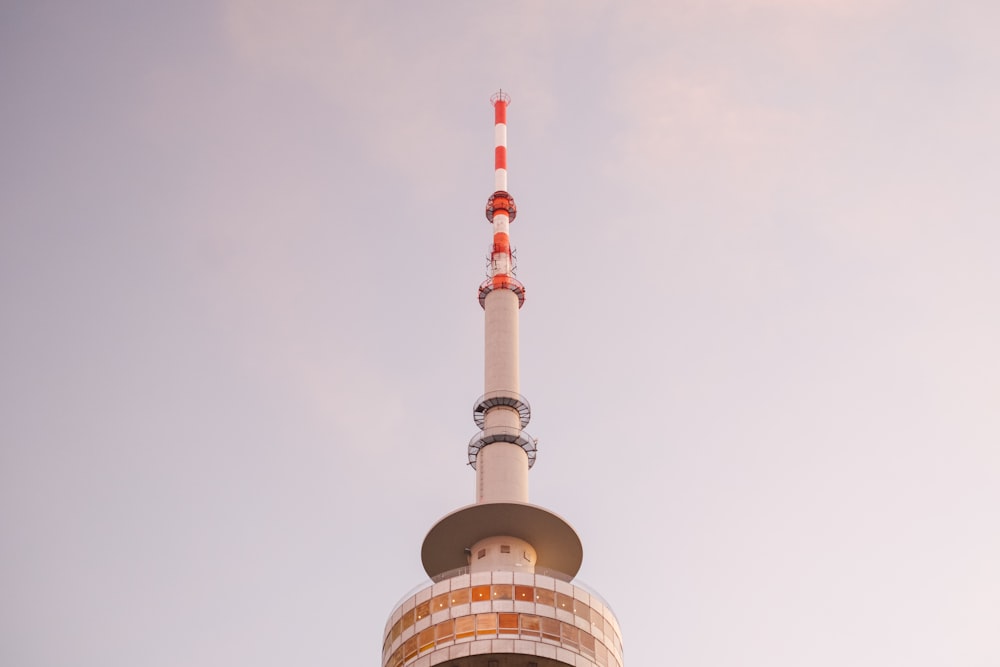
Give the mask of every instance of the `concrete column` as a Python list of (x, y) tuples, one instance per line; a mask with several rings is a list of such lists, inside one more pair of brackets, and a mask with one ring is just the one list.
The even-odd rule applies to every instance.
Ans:
[(510, 289), (495, 289), (487, 295), (484, 302), (485, 318), (485, 392), (503, 390), (519, 392), (519, 371), (518, 364), (519, 344), (518, 327), (519, 303), (517, 295)]
[(529, 465), (527, 453), (518, 445), (505, 442), (496, 442), (485, 446), (479, 451), (476, 462), (477, 480), (477, 503), (508, 502), (528, 503), (528, 477)]
[(520, 429), (520, 414), (513, 408), (505, 406), (495, 406), (486, 412), (484, 423), (484, 428), (488, 430), (489, 428), (499, 427), (515, 429)]
[[(519, 301), (517, 295), (510, 289), (496, 289), (487, 295), (485, 301), (485, 392), (502, 391), (519, 392), (518, 349), (518, 329)], [(528, 457), (522, 448), (516, 444), (497, 442), (482, 447), (477, 458), (477, 502), (528, 502)], [(491, 409), (486, 413), (484, 425), (487, 433), (494, 427), (520, 431), (520, 422), (516, 410), (499, 406)]]

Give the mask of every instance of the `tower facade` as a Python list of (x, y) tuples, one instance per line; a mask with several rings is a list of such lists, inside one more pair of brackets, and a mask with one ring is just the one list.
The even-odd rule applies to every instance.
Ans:
[(532, 416), (528, 402), (519, 392), (518, 317), (526, 289), (514, 276), (514, 262), (510, 242), (510, 226), (518, 212), (507, 187), (507, 111), (510, 99), (502, 90), (490, 99), (494, 109), (495, 190), (486, 203), (486, 217), (493, 229), (488, 278), (479, 286), (479, 302), (485, 313), (485, 391), (473, 404), (473, 418), (479, 430), (467, 446), (468, 463), (476, 474), (476, 502), (446, 515), (435, 524), (424, 539), (420, 557), (430, 581), (395, 607), (384, 629), (382, 667), (427, 667), (442, 664), (452, 667), (623, 667), (622, 646), (619, 622), (601, 597), (574, 581), (583, 558), (582, 543), (573, 528), (561, 517), (528, 501), (528, 475), (537, 455), (536, 440), (524, 431)]

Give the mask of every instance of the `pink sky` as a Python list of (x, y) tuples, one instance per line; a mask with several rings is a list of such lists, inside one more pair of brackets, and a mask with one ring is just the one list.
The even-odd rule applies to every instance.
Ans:
[(528, 297), (521, 318), (522, 390), (534, 406), (531, 433), (541, 439), (531, 498), (570, 519), (584, 540), (583, 580), (610, 601), (623, 625), (627, 665), (790, 667), (996, 665), (1000, 660), (1000, 410), (1000, 230), (1000, 93), (996, 3), (774, 1), (662, 3), (342, 3), (340, 2), (26, 3), (0, 8), (0, 554), (0, 663), (34, 667), (378, 664), (384, 617), (421, 577), (419, 543), (438, 517), (473, 500), (474, 476), (463, 464), (482, 378), (482, 316), (475, 297), (491, 235), (481, 210), (492, 189), (492, 92), (509, 89), (510, 188), (520, 211), (511, 231)]

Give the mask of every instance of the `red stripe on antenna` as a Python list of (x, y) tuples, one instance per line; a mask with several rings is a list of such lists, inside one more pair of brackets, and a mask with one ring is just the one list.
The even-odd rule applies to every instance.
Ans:
[(494, 234), (493, 253), (499, 253), (510, 254), (510, 248), (509, 235), (499, 232)]
[(495, 169), (507, 169), (507, 150), (505, 146), (497, 146), (495, 149)]

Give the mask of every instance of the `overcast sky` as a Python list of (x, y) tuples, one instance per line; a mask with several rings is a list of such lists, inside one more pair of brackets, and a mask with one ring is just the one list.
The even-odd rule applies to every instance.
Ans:
[(475, 299), (492, 235), (482, 211), (493, 184), (491, 93), (508, 89), (510, 187), (520, 210), (511, 232), (528, 298), (521, 315), (521, 388), (534, 407), (529, 432), (541, 440), (530, 496), (573, 522), (585, 545), (580, 579), (610, 601), (623, 625), (626, 666), (994, 667), (1000, 663), (1000, 52), (1000, 3), (875, 0), (772, 0), (664, 2), (189, 2), (2, 2), (0, 25), (0, 663), (14, 667), (235, 667), (379, 665), (383, 624), (397, 600), (425, 579), (418, 554), (423, 536), (439, 517), (474, 500), (474, 474), (464, 463), (473, 401), (482, 391), (482, 313)]

